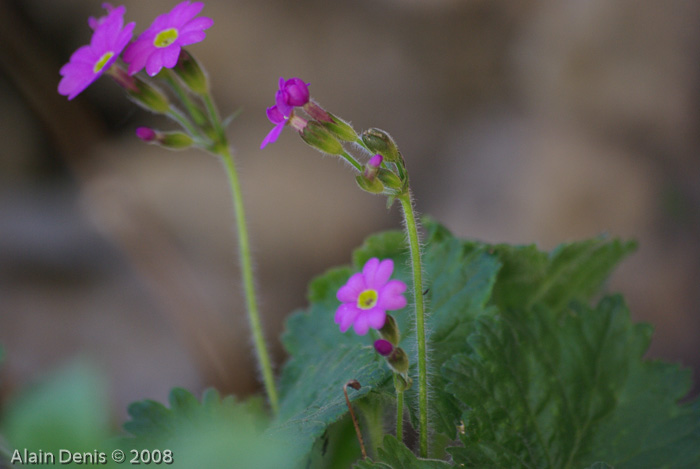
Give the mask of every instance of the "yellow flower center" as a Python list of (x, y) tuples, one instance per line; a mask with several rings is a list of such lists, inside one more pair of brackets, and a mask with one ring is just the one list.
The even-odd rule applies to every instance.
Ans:
[(153, 43), (155, 47), (162, 48), (166, 47), (170, 45), (176, 41), (178, 37), (178, 30), (175, 28), (171, 28), (162, 31), (155, 36)]
[(109, 51), (111, 52), (106, 52), (95, 64), (93, 68), (93, 73), (98, 73), (102, 71), (108, 61), (114, 56), (114, 52)]
[(376, 304), (378, 299), (378, 294), (376, 290), (369, 289), (362, 292), (358, 297), (357, 303), (357, 307), (361, 309), (366, 310), (373, 308)]

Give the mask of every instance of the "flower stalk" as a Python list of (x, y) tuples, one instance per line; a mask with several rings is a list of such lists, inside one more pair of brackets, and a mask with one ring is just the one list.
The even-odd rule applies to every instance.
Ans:
[(428, 423), (427, 370), (427, 353), (425, 327), (425, 311), (423, 293), (422, 268), (420, 244), (416, 220), (411, 196), (409, 191), (398, 197), (404, 214), (405, 227), (408, 235), (413, 281), (413, 290), (415, 313), (416, 336), (418, 353), (419, 395), (419, 444), (421, 457), (427, 457), (428, 449)]

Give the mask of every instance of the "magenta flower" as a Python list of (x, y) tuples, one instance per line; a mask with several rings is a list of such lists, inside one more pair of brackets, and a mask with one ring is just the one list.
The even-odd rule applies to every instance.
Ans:
[(349, 278), (346, 284), (339, 289), (336, 295), (341, 304), (337, 309), (335, 316), (335, 322), (340, 325), (341, 332), (347, 331), (351, 324), (358, 335), (365, 335), (370, 328), (381, 329), (386, 322), (386, 310), (397, 310), (405, 307), (407, 303), (403, 294), (407, 288), (406, 284), (399, 280), (389, 280), (395, 267), (392, 259), (386, 259), (380, 262), (378, 258), (371, 258), (364, 266), (361, 272), (356, 273)]
[(280, 111), (276, 105), (267, 109), (266, 111), (268, 119), (276, 126), (266, 135), (261, 144), (260, 149), (262, 149), (270, 143), (274, 143), (278, 138), (287, 122), (289, 118), (284, 116)]
[(109, 18), (111, 14), (118, 14), (122, 16), (126, 13), (126, 9), (123, 5), (116, 8), (108, 2), (106, 2), (101, 5), (106, 11), (107, 9), (108, 14), (99, 18), (89, 17), (88, 24), (92, 30), (96, 30), (99, 25)]
[(98, 20), (91, 18), (89, 25), (94, 28), (94, 32), (90, 44), (79, 48), (73, 53), (68, 63), (63, 66), (59, 72), (62, 78), (58, 86), (59, 94), (67, 96), (70, 101), (84, 90), (115, 62), (119, 55), (131, 39), (135, 23), (123, 24), (124, 7), (113, 8), (108, 4), (104, 4), (109, 13)]
[(294, 107), (304, 106), (309, 100), (310, 96), (308, 88), (309, 84), (298, 78), (293, 78), (286, 80), (282, 77), (279, 78), (279, 89), (276, 93), (275, 102), (280, 112), (285, 116), (289, 117)]
[(124, 51), (123, 60), (129, 64), (128, 72), (131, 76), (144, 68), (149, 76), (155, 76), (163, 67), (172, 68), (176, 65), (182, 47), (202, 41), (207, 36), (203, 31), (213, 25), (213, 19), (206, 17), (193, 18), (205, 7), (203, 3), (186, 0), (177, 5), (168, 13), (158, 16), (151, 25)]

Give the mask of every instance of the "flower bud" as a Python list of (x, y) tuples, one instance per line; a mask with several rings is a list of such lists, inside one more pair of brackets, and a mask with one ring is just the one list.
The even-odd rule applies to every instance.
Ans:
[(387, 357), (387, 361), (394, 372), (398, 374), (404, 375), (408, 372), (409, 366), (409, 362), (408, 357), (404, 350), (399, 347), (395, 347), (392, 353)]
[(359, 187), (363, 190), (370, 193), (375, 194), (380, 194), (384, 191), (384, 187), (380, 180), (375, 178), (371, 180), (367, 179), (362, 175), (358, 175), (360, 176), (356, 176), (356, 181)]
[(381, 154), (376, 154), (366, 163), (364, 168), (363, 175), (365, 179), (371, 180), (375, 179), (376, 176), (380, 169), (383, 158)]
[(199, 95), (205, 95), (209, 90), (209, 85), (206, 73), (202, 69), (197, 61), (184, 49), (182, 49), (179, 56), (178, 61), (173, 70), (187, 86), (190, 90)]
[(315, 121), (309, 121), (300, 133), (302, 140), (309, 145), (324, 153), (327, 153), (333, 155), (342, 155), (344, 151), (343, 147), (333, 135), (319, 123)]
[(138, 138), (142, 140), (147, 143), (150, 143), (156, 140), (157, 134), (152, 128), (146, 127), (138, 127), (135, 132)]
[(310, 100), (303, 105), (303, 110), (308, 114), (311, 119), (316, 120), (323, 123), (328, 123), (332, 122), (332, 118), (330, 114), (326, 111), (313, 100)]
[(136, 130), (136, 135), (145, 142), (158, 145), (173, 150), (182, 150), (190, 147), (193, 143), (193, 139), (187, 134), (179, 131), (167, 132), (162, 132), (146, 127), (138, 127)]
[(112, 66), (108, 72), (112, 77), (127, 93), (130, 99), (139, 105), (150, 111), (161, 114), (167, 113), (170, 107), (170, 103), (166, 95), (155, 87), (136, 76), (132, 76), (128, 75), (127, 71), (118, 66)]
[(384, 357), (388, 357), (392, 353), (394, 348), (392, 344), (388, 341), (383, 339), (379, 339), (374, 342), (374, 347), (377, 352)]
[(411, 388), (413, 382), (411, 378), (407, 376), (399, 374), (394, 374), (394, 383), (395, 387), (398, 392), (403, 392)]
[(402, 160), (397, 146), (389, 134), (380, 129), (375, 128), (371, 128), (362, 132), (362, 140), (372, 153), (381, 153), (387, 162), (396, 163)]
[(343, 120), (332, 114), (328, 113), (331, 122), (325, 121), (321, 121), (328, 130), (341, 140), (346, 141), (353, 142), (357, 141), (358, 137), (357, 133), (351, 125)]
[(378, 179), (387, 187), (394, 190), (401, 191), (405, 185), (395, 173), (388, 169), (380, 168), (377, 175)]
[(384, 326), (379, 330), (381, 337), (386, 340), (395, 345), (398, 345), (400, 338), (400, 333), (397, 325), (395, 320), (391, 315), (387, 314)]

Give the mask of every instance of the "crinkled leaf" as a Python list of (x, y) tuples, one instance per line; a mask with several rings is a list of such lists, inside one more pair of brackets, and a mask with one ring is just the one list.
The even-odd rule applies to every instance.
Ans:
[(378, 451), (378, 461), (364, 460), (358, 462), (353, 466), (357, 469), (441, 469), (453, 466), (447, 462), (431, 459), (421, 459), (414, 455), (403, 443), (398, 441), (394, 436), (388, 435), (384, 437), (383, 445)]
[(666, 467), (683, 468), (700, 468), (700, 401), (678, 406), (677, 401), (686, 395), (691, 383), (689, 370), (682, 370), (679, 366), (657, 362), (638, 362), (634, 364), (624, 387), (619, 394), (617, 405), (609, 417), (596, 428), (591, 447), (583, 459), (587, 461), (605, 461), (615, 468), (661, 468)]
[(537, 304), (544, 304), (555, 310), (565, 307), (572, 300), (587, 300), (596, 294), (615, 266), (625, 257), (636, 249), (636, 243), (631, 241), (610, 240), (603, 237), (560, 245), (550, 253), (540, 251), (533, 245), (526, 246), (496, 245), (491, 248), (503, 265), (494, 289), (493, 302), (504, 311), (514, 308), (527, 309)]
[(133, 403), (128, 410), (132, 419), (124, 424), (124, 428), (134, 436), (123, 438), (116, 446), (124, 448), (172, 450), (174, 463), (171, 467), (228, 467), (233, 460), (242, 467), (283, 467), (288, 458), (291, 449), (283, 438), (265, 436), (264, 431), (268, 423), (261, 399), (252, 399), (246, 402), (237, 402), (232, 395), (222, 399), (216, 390), (210, 389), (205, 392), (200, 403), (189, 391), (175, 387), (169, 395), (169, 408), (156, 401), (148, 400)]
[[(568, 310), (558, 312), (540, 303), (531, 309), (510, 311), (507, 315), (478, 318), (474, 334), (468, 340), (467, 353), (456, 356), (443, 367), (442, 373), (450, 382), (448, 389), (463, 404), (465, 431), (461, 438), (464, 447), (449, 448), (456, 462), (477, 467), (582, 467), (605, 463), (620, 467), (664, 467), (663, 464), (641, 465), (642, 459), (668, 463), (667, 450), (686, 449), (681, 459), (684, 465), (700, 456), (700, 442), (697, 431), (700, 418), (697, 413), (677, 406), (674, 401), (688, 389), (687, 376), (665, 366), (653, 372), (654, 367), (641, 361), (650, 339), (650, 327), (630, 322), (627, 309), (618, 296), (603, 298), (594, 310), (578, 302)], [(692, 425), (681, 425), (674, 420), (676, 438), (660, 439), (673, 442), (659, 451), (646, 452), (637, 444), (650, 443), (648, 433), (660, 438), (662, 429), (677, 417), (692, 421)], [(642, 427), (627, 419), (636, 411), (653, 415), (649, 420), (641, 418)], [(631, 455), (636, 455), (633, 465), (621, 466)]]

